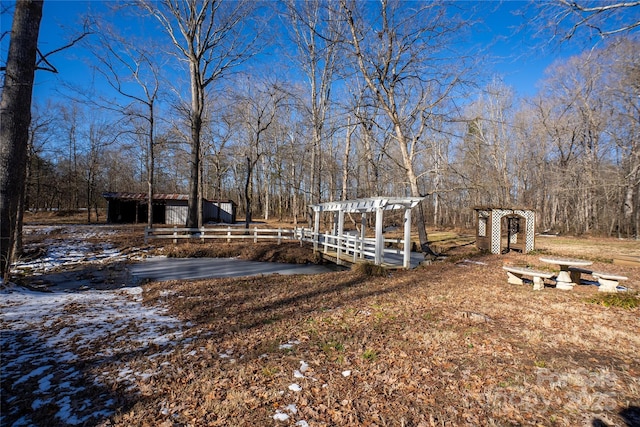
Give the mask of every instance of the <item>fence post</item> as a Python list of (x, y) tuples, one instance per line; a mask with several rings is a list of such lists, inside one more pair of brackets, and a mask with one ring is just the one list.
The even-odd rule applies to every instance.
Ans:
[(254, 243), (257, 243), (258, 239), (258, 228), (256, 227), (254, 227)]
[(327, 254), (328, 252), (328, 248), (329, 240), (328, 235), (329, 237), (329, 232), (330, 231), (326, 230), (324, 240), (324, 253)]
[(177, 244), (177, 226), (174, 226), (173, 237), (174, 235), (173, 242), (175, 244)]
[(280, 228), (278, 228), (278, 239), (277, 241), (279, 246), (281, 244), (282, 234), (282, 229)]
[(359, 236), (355, 235), (352, 237), (354, 238), (353, 247), (353, 262), (355, 265), (356, 261), (358, 252), (358, 237)]
[(227, 243), (230, 243), (231, 241), (231, 228), (229, 225), (227, 228)]
[(204, 226), (201, 226), (200, 231), (201, 243), (204, 243), (205, 241), (205, 230)]

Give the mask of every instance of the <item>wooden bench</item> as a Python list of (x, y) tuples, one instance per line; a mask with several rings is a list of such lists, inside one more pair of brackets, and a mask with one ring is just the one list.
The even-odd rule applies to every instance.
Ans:
[(581, 274), (587, 274), (593, 276), (599, 284), (599, 291), (604, 292), (617, 292), (617, 287), (620, 281), (628, 280), (628, 277), (624, 276), (601, 272), (597, 272), (592, 270), (578, 267), (569, 267), (568, 269), (570, 273), (572, 282), (577, 284), (581, 284)]
[(531, 277), (533, 282), (533, 290), (542, 290), (544, 287), (544, 279), (552, 278), (554, 274), (550, 272), (538, 271), (530, 268), (510, 266), (503, 266), (503, 269), (507, 271), (508, 283), (513, 284), (524, 284), (523, 276)]

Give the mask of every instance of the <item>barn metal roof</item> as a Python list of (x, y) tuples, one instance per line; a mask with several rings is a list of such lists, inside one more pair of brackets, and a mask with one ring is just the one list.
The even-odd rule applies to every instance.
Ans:
[[(103, 197), (108, 200), (130, 200), (147, 201), (148, 197), (147, 193), (112, 192), (111, 192), (103, 192)], [(189, 196), (185, 194), (169, 193), (154, 193), (153, 198), (155, 200), (170, 200), (187, 201), (189, 200)], [(234, 200), (216, 200), (202, 199), (206, 201), (216, 203), (230, 203), (235, 204)]]
[[(146, 201), (148, 197), (148, 193), (139, 193), (117, 192), (106, 192), (108, 193), (103, 193), (103, 197), (107, 199), (134, 200)], [(188, 195), (180, 194), (173, 194), (153, 193), (154, 200), (188, 200)]]

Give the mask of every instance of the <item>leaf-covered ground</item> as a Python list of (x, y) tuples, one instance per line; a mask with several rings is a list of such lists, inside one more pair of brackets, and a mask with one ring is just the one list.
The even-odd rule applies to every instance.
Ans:
[[(612, 309), (584, 301), (598, 291), (591, 286), (564, 293), (551, 288), (535, 293), (530, 286), (507, 286), (500, 257), (488, 256), (457, 264), (440, 264), (408, 272), (396, 272), (387, 277), (373, 278), (347, 272), (301, 277), (270, 277), (171, 284), (167, 295), (167, 284), (152, 284), (144, 289), (148, 303), (169, 306), (169, 312), (192, 324), (197, 338), (185, 352), (197, 349), (197, 356), (171, 365), (190, 374), (150, 387), (161, 395), (180, 389), (175, 419), (184, 424), (230, 425), (235, 420), (244, 425), (263, 425), (279, 412), (290, 416), (284, 423), (306, 422), (310, 425), (586, 425), (595, 420), (622, 425), (640, 414), (640, 346), (638, 310)], [(163, 421), (150, 405), (136, 416), (156, 422)], [(300, 379), (293, 375), (303, 362), (310, 367)], [(512, 256), (518, 261), (535, 262), (536, 257)], [(301, 386), (299, 391), (290, 390), (292, 383)], [(124, 413), (119, 422), (131, 422)], [(286, 411), (293, 404), (296, 411)]]
[[(161, 313), (162, 326), (157, 334), (171, 339), (148, 338), (153, 314), (118, 322), (111, 334), (94, 334), (92, 339), (58, 339), (74, 357), (59, 363), (73, 364), (77, 377), (86, 381), (82, 403), (94, 396), (96, 416), (84, 419), (87, 425), (203, 426), (230, 425), (318, 426), (599, 425), (631, 426), (640, 424), (640, 310), (597, 304), (601, 295), (595, 286), (580, 286), (569, 292), (550, 287), (535, 292), (530, 285), (508, 285), (502, 265), (506, 263), (552, 269), (538, 260), (539, 254), (482, 255), (465, 246), (463, 254), (410, 271), (394, 271), (383, 277), (372, 277), (354, 270), (309, 276), (278, 276), (147, 283), (134, 296), (141, 301), (122, 302), (133, 313)], [(640, 268), (612, 265), (606, 260), (618, 241), (589, 241), (597, 250), (583, 254), (577, 246), (567, 247), (538, 242), (545, 253), (594, 259), (594, 269), (623, 273), (631, 278), (626, 284), (638, 290)], [(83, 318), (93, 324), (101, 308), (93, 301), (64, 305), (65, 311), (36, 325), (44, 335), (62, 337), (66, 326), (81, 329)], [(11, 378), (26, 379), (13, 388), (3, 380), (2, 410), (21, 404), (27, 412), (33, 405), (29, 394), (42, 385), (43, 377), (13, 374)], [(42, 398), (37, 409), (46, 408), (33, 422), (40, 425), (65, 424), (55, 418), (60, 405)], [(3, 426), (19, 420), (20, 413), (3, 417)], [(635, 253), (638, 244), (623, 243), (625, 253)], [(109, 415), (100, 415), (101, 404)]]

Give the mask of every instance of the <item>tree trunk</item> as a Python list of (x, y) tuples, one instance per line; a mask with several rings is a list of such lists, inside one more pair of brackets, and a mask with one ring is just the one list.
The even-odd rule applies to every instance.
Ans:
[(155, 166), (154, 143), (154, 106), (152, 102), (149, 106), (149, 125), (150, 127), (148, 136), (147, 171), (148, 208), (147, 227), (152, 228), (153, 224), (153, 208), (154, 186), (154, 170)]
[(191, 135), (190, 172), (189, 187), (188, 216), (186, 226), (190, 228), (201, 228), (201, 208), (200, 175), (202, 115), (203, 110), (204, 88), (200, 82), (200, 72), (197, 58), (190, 58), (191, 86)]
[(251, 185), (253, 165), (251, 158), (247, 156), (246, 158), (247, 162), (247, 174), (244, 188), (245, 204), (246, 208), (245, 223), (245, 228), (249, 229), (252, 219), (251, 209), (252, 199), (251, 195), (252, 191)]
[(0, 264), (0, 272), (5, 280), (9, 279), (10, 266), (14, 257), (13, 250), (19, 205), (24, 186), (31, 107), (32, 91), (35, 73), (38, 36), (42, 15), (43, 1), (33, 0), (16, 1), (6, 68), (5, 80), (0, 105)]
[[(413, 155), (409, 153), (408, 149), (407, 138), (401, 128), (400, 123), (396, 120), (395, 129), (396, 137), (399, 143), (400, 150), (402, 154), (403, 162), (407, 179), (409, 182), (411, 194), (412, 197), (421, 197), (418, 184), (418, 179), (414, 170), (413, 159)], [(434, 258), (437, 254), (433, 251), (429, 245), (425, 222), (425, 217), (422, 204), (421, 202), (417, 211), (416, 220), (416, 224), (418, 232), (421, 251)], [(389, 113), (389, 116), (393, 117), (393, 115)]]
[(345, 141), (345, 148), (343, 158), (342, 183), (342, 189), (341, 200), (346, 201), (348, 198), (348, 168), (350, 160), (351, 140), (352, 135), (355, 130), (355, 127), (352, 128), (351, 123), (351, 117), (347, 117), (347, 131)]

